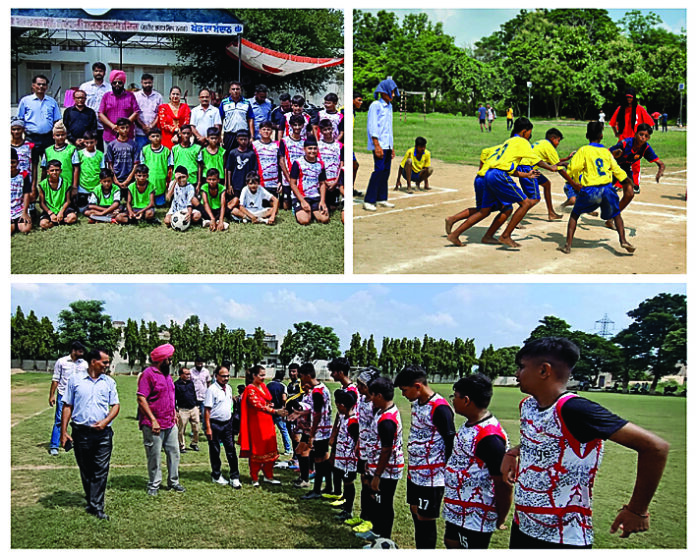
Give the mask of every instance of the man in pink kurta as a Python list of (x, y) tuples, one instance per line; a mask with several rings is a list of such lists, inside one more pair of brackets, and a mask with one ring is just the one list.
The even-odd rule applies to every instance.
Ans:
[[(136, 99), (133, 93), (125, 89), (126, 73), (120, 70), (113, 70), (110, 74), (110, 79), (112, 90), (104, 94), (101, 100), (98, 115), (100, 121), (104, 127), (103, 139), (105, 144), (115, 140), (117, 136), (116, 129), (116, 123), (119, 118), (126, 118), (130, 120), (132, 124), (137, 120), (140, 110)], [(135, 126), (131, 124), (129, 134), (129, 139), (133, 140)]]

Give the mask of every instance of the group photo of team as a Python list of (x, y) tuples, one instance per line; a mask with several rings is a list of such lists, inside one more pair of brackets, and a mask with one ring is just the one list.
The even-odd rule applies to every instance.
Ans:
[[(666, 31), (658, 14), (648, 10), (598, 10), (523, 10), (501, 25), (504, 10), (489, 10), (478, 16), (467, 10), (448, 10), (448, 17), (454, 21), (474, 17), (495, 32), (485, 37), (476, 25), (444, 32), (442, 14), (405, 10), (355, 11), (354, 107), (356, 114), (354, 173), (355, 189), (366, 191), (364, 199), (354, 198), (354, 271), (360, 273), (522, 273), (646, 272), (684, 273), (686, 246), (686, 31)], [(629, 51), (645, 55), (643, 67), (627, 66), (620, 58)], [(421, 63), (418, 73), (410, 70), (423, 48), (439, 52)], [(669, 53), (668, 61), (655, 67), (650, 56), (658, 47)], [(572, 34), (585, 50), (581, 58), (566, 39)], [(387, 26), (394, 30), (389, 40), (377, 40)], [(541, 30), (534, 35), (522, 33), (527, 26)], [(443, 78), (442, 66), (458, 68)], [(416, 39), (408, 34), (413, 27), (422, 30)], [(405, 41), (414, 41), (410, 49), (399, 51)], [(473, 46), (460, 47), (474, 33)], [(589, 67), (603, 76), (601, 80), (591, 77)], [(663, 78), (668, 64), (672, 82)], [(539, 57), (529, 59), (530, 48)]]
[[(44, 251), (56, 257), (55, 244), (64, 245), (68, 252), (79, 251), (81, 242), (107, 241), (108, 236), (126, 248), (124, 267), (116, 272), (140, 272), (138, 261), (158, 243), (184, 248), (197, 242), (196, 251), (207, 250), (212, 266), (199, 268), (200, 261), (178, 258), (155, 272), (290, 272), (282, 252), (297, 251), (293, 259), (298, 272), (342, 270), (343, 208), (343, 131), (342, 84), (332, 79), (343, 59), (307, 63), (280, 73), (249, 68), (229, 57), (223, 68), (215, 65), (215, 44), (190, 52), (202, 38), (181, 40), (172, 37), (171, 50), (213, 67), (191, 77), (180, 64), (162, 72), (162, 63), (153, 58), (127, 72), (119, 60), (85, 60), (84, 74), (89, 70), (89, 79), (79, 82), (79, 72), (62, 72), (68, 64), (57, 64), (58, 73), (29, 73), (22, 77), (31, 84), (31, 94), (18, 98), (11, 122), (11, 228), (14, 272), (26, 272), (39, 264), (34, 257)], [(303, 261), (303, 254), (327, 244), (327, 262)], [(17, 52), (27, 52), (36, 31), (28, 30), (14, 42)], [(342, 30), (334, 27), (334, 37), (322, 37), (321, 49), (343, 44)], [(262, 32), (263, 19), (255, 29), (255, 15), (246, 22), (251, 39)], [(330, 225), (325, 232), (302, 233), (298, 226)], [(282, 230), (251, 231), (243, 224), (261, 224)], [(105, 260), (89, 271), (110, 272), (111, 261)], [(259, 243), (274, 246), (271, 253), (255, 255)], [(324, 10), (323, 16), (342, 22), (342, 15)], [(103, 52), (101, 48), (85, 48), (82, 57)], [(171, 86), (160, 92), (153, 84), (168, 82), (171, 74)], [(165, 233), (167, 229), (188, 233), (179, 238)], [(127, 53), (141, 58), (135, 45)], [(124, 225), (138, 225), (136, 229), (118, 230)], [(222, 244), (236, 244), (232, 249), (218, 248)], [(291, 14), (277, 9), (278, 18)], [(78, 225), (72, 233), (66, 230), (67, 225)], [(309, 90), (314, 103), (303, 95)], [(206, 47), (212, 59), (205, 60)], [(301, 9), (293, 17), (303, 17)]]
[[(313, 292), (291, 287), (292, 296), (336, 304), (317, 322), (295, 322), (281, 339), (270, 332), (285, 329), (285, 317), (264, 317), (271, 285), (104, 285), (100, 290), (110, 302), (83, 299), (49, 285), (38, 296), (23, 288), (13, 288), (12, 393), (13, 547), (57, 547), (49, 523), (59, 519), (65, 547), (174, 548), (562, 549), (577, 548), (678, 548), (685, 542), (685, 479), (686, 339), (686, 298), (683, 285), (637, 285), (629, 298), (616, 299), (623, 285), (573, 285), (573, 296), (600, 301), (616, 320), (616, 331), (591, 330), (594, 311), (589, 303), (564, 311), (570, 286), (535, 285), (529, 294), (545, 294), (547, 306), (520, 317), (518, 327), (462, 322), (453, 340), (451, 326), (424, 326), (419, 308), (439, 308), (454, 285), (383, 285), (381, 296), (389, 320), (364, 319), (350, 305), (353, 296), (372, 297), (366, 285), (315, 285)], [(450, 298), (449, 311), (477, 316), (483, 307), (496, 313), (526, 294), (520, 285), (507, 285), (507, 293), (493, 300), (484, 285), (468, 285), (471, 298)], [(156, 289), (169, 296), (185, 288), (195, 294), (206, 290), (212, 300), (200, 302), (184, 322), (159, 325)], [(218, 323), (219, 295), (242, 305), (257, 299), (257, 314)], [(137, 311), (113, 302), (130, 292), (152, 295)], [(34, 322), (56, 324), (50, 343), (36, 343)], [(401, 294), (418, 290), (422, 300), (391, 306)], [(657, 350), (662, 354), (648, 364), (647, 355)], [(198, 520), (205, 513), (215, 514), (215, 521)], [(642, 368), (626, 362), (643, 358)]]

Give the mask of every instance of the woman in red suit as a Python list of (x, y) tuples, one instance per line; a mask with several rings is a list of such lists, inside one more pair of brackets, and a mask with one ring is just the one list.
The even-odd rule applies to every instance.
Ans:
[(162, 144), (171, 150), (174, 143), (178, 143), (178, 134), (181, 127), (185, 124), (190, 124), (191, 112), (190, 107), (185, 103), (181, 103), (181, 89), (177, 86), (173, 86), (170, 91), (169, 102), (158, 107), (158, 125), (162, 133)]
[(241, 398), (241, 422), (239, 438), (240, 450), (240, 458), (249, 458), (250, 473), (254, 488), (259, 486), (259, 470), (263, 470), (265, 482), (279, 486), (280, 480), (273, 480), (273, 466), (278, 457), (275, 425), (273, 419), (273, 415), (284, 416), (287, 412), (283, 409), (274, 409), (271, 395), (264, 382), (266, 374), (264, 367), (257, 365), (250, 369), (247, 375), (248, 384)]

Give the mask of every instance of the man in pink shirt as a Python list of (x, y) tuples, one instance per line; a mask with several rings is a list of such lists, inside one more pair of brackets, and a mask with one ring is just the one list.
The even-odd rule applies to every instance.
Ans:
[[(130, 120), (132, 125), (138, 118), (140, 111), (136, 98), (132, 92), (125, 90), (126, 76), (125, 72), (118, 70), (113, 70), (110, 74), (111, 91), (104, 94), (101, 101), (98, 113), (99, 121), (103, 124), (104, 128), (103, 140), (105, 144), (115, 140), (117, 136), (117, 121), (121, 118), (126, 118)], [(128, 139), (133, 139), (135, 126), (131, 125)]]
[(185, 488), (180, 485), (178, 472), (180, 456), (176, 420), (175, 389), (170, 370), (174, 348), (171, 344), (157, 346), (150, 354), (152, 365), (144, 370), (139, 379), (137, 393), (139, 426), (142, 432), (147, 459), (149, 480), (147, 486), (148, 495), (156, 496), (162, 482), (161, 463), (161, 452), (163, 447), (167, 458), (168, 478), (168, 489), (178, 492), (184, 492)]

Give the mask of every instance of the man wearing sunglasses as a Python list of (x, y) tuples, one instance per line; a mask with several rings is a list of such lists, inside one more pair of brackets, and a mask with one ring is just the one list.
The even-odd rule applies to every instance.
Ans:
[[(103, 124), (104, 128), (103, 140), (105, 144), (115, 140), (117, 136), (117, 121), (121, 118), (127, 118), (133, 124), (138, 118), (140, 111), (136, 98), (132, 92), (125, 90), (126, 76), (125, 72), (118, 70), (112, 70), (110, 74), (111, 91), (104, 94), (101, 101), (98, 113), (99, 121)], [(128, 139), (132, 140), (134, 137), (134, 130), (135, 126), (131, 124)]]

